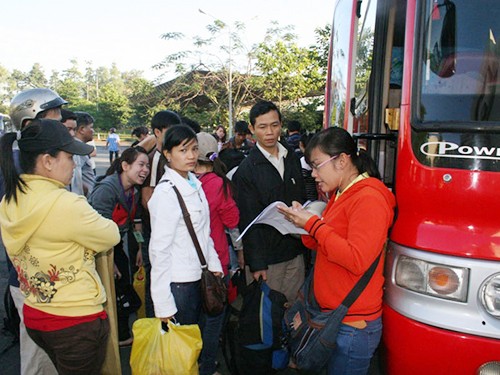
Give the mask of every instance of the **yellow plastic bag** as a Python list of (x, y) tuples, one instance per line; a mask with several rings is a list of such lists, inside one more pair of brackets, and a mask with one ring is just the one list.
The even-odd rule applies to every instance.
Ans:
[(137, 318), (146, 318), (145, 307), (146, 302), (145, 299), (146, 277), (144, 268), (145, 267), (141, 266), (134, 275), (133, 280), (133, 287), (136, 292), (140, 298), (141, 302), (141, 306), (137, 311)]
[(200, 330), (198, 325), (177, 325), (169, 321), (168, 324), (168, 333), (162, 330), (160, 318), (145, 318), (135, 321), (132, 328), (134, 337), (130, 359), (130, 364), (133, 375), (198, 375), (198, 365), (197, 361), (202, 348), (202, 342)]

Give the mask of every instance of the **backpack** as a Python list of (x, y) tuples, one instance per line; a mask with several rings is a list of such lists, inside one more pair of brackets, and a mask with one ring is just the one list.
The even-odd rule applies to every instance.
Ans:
[(281, 293), (270, 288), (265, 281), (261, 280), (253, 282), (247, 286), (243, 294), (243, 305), (240, 314), (238, 331), (240, 344), (251, 350), (276, 349), (281, 347), (282, 331), (282, 321), (285, 311), (286, 297)]
[(221, 346), (223, 357), (230, 374), (235, 375), (241, 375), (243, 366), (241, 360), (239, 334), (238, 332), (239, 320), (242, 304), (242, 290), (244, 290), (246, 286), (245, 273), (240, 269), (238, 269), (231, 278), (229, 289), (234, 291), (235, 295), (228, 305), (221, 336)]

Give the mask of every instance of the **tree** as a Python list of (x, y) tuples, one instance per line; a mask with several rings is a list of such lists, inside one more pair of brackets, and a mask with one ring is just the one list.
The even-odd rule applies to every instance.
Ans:
[(0, 65), (0, 112), (7, 114), (9, 111), (9, 103), (13, 96), (12, 93), (15, 88), (15, 83), (12, 79), (7, 69)]
[(262, 93), (262, 97), (267, 100), (275, 101), (280, 109), (287, 113), (297, 113), (286, 117), (294, 117), (300, 120), (305, 129), (313, 129), (317, 127), (317, 118), (316, 109), (320, 103), (321, 99), (314, 99), (315, 96), (322, 96), (322, 90), (325, 80), (325, 76), (319, 64), (321, 60), (317, 50), (313, 48), (307, 48), (299, 47), (296, 43), (297, 36), (293, 33), (293, 26), (281, 28), (277, 23), (273, 23), (273, 27), (268, 30), (264, 41), (258, 45), (255, 56), (258, 75), (253, 79), (258, 91)]
[(137, 75), (136, 77), (132, 77), (128, 82), (127, 86), (130, 105), (132, 110), (132, 114), (130, 121), (132, 127), (142, 125), (148, 123), (152, 116), (161, 109), (155, 101), (148, 100), (147, 98), (151, 96), (154, 91), (154, 87), (153, 83)]
[(35, 63), (30, 71), (27, 76), (27, 85), (33, 88), (42, 87), (46, 87), (47, 85), (47, 80), (45, 77), (45, 75), (41, 66), (39, 63)]
[(326, 79), (326, 75), (328, 66), (328, 59), (330, 43), (331, 27), (330, 25), (326, 25), (322, 27), (315, 29), (315, 39), (316, 43), (310, 46), (310, 50), (314, 53), (314, 58), (316, 59), (319, 69)]
[(95, 115), (96, 121), (99, 125), (99, 127), (108, 130), (112, 127), (118, 127), (126, 124), (131, 116), (131, 110), (129, 106), (128, 98), (117, 89), (114, 85), (110, 83), (104, 86), (100, 91), (101, 94), (98, 103), (98, 110)]
[[(229, 96), (229, 90), (231, 86), (233, 117), (233, 121), (240, 115), (244, 106), (256, 96), (249, 83), (253, 68), (251, 61), (252, 49), (244, 45), (241, 36), (245, 29), (245, 25), (241, 22), (236, 22), (231, 25), (227, 24), (220, 20), (216, 20), (206, 27), (208, 35), (204, 37), (200, 36), (193, 37), (193, 49), (175, 52), (169, 55), (154, 67), (160, 70), (170, 69), (179, 76), (167, 84), (159, 86), (164, 93), (163, 102), (167, 107), (179, 111), (203, 124), (228, 124)], [(186, 38), (183, 34), (176, 32), (171, 32), (161, 35), (164, 40), (177, 40)]]

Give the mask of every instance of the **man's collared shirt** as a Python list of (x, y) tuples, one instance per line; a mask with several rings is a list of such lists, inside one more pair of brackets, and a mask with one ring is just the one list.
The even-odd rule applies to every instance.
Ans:
[(278, 150), (278, 157), (276, 157), (267, 151), (257, 142), (257, 146), (267, 160), (269, 160), (272, 165), (277, 169), (282, 179), (283, 179), (285, 166), (284, 165), (284, 160), (288, 154), (288, 150), (282, 145), (278, 142), (277, 144)]

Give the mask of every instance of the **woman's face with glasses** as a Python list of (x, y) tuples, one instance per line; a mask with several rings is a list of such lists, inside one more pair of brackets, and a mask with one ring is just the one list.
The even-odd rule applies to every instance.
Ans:
[(316, 148), (311, 151), (310, 158), (310, 165), (312, 169), (312, 176), (318, 184), (318, 186), (324, 193), (332, 192), (338, 188), (342, 179), (341, 176), (341, 171), (336, 168), (335, 164), (339, 155), (331, 156), (323, 152), (318, 148)]

